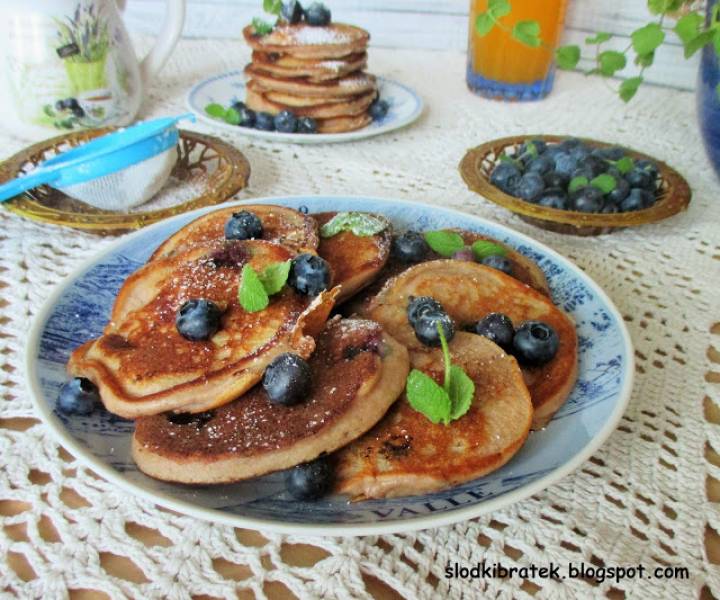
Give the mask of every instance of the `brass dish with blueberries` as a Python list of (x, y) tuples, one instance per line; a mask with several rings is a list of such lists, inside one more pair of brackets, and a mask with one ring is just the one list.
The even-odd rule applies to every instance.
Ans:
[(515, 213), (524, 220), (542, 228), (561, 233), (580, 235), (596, 235), (622, 228), (656, 222), (686, 210), (691, 198), (691, 191), (687, 182), (675, 169), (660, 161), (640, 152), (600, 141), (550, 135), (510, 136), (490, 141), (469, 150), (459, 165), (462, 177), (471, 190)]

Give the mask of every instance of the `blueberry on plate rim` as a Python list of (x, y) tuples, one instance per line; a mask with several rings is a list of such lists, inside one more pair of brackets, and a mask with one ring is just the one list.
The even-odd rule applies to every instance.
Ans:
[(99, 404), (100, 400), (98, 389), (91, 381), (85, 378), (75, 378), (63, 384), (56, 401), (56, 407), (59, 412), (66, 415), (77, 415), (86, 416), (92, 413)]
[(265, 112), (257, 112), (255, 116), (255, 128), (259, 130), (266, 131), (275, 131), (275, 126), (274, 117), (272, 114)]
[(386, 100), (380, 99), (378, 96), (371, 104), (369, 108), (369, 114), (373, 120), (380, 120), (384, 118), (387, 114), (389, 110), (389, 104)]
[(297, 404), (306, 398), (311, 387), (312, 374), (311, 369), (306, 360), (294, 353), (283, 353), (276, 357), (265, 369), (262, 380), (262, 385), (271, 403), (286, 406), (291, 406)]
[(182, 304), (176, 315), (176, 329), (181, 336), (190, 341), (206, 341), (213, 337), (220, 328), (222, 312), (218, 306), (210, 300), (204, 299), (191, 299)]
[(299, 118), (297, 122), (297, 128), (296, 132), (302, 134), (313, 134), (317, 133), (317, 121), (310, 117), (305, 116)]
[(296, 500), (315, 500), (327, 494), (331, 489), (334, 479), (334, 471), (331, 458), (325, 455), (321, 456), (310, 462), (298, 465), (287, 471), (285, 475), (285, 486), (288, 493)]
[(295, 133), (298, 125), (298, 120), (292, 112), (288, 110), (283, 110), (274, 117), (274, 124), (275, 130), (281, 133)]

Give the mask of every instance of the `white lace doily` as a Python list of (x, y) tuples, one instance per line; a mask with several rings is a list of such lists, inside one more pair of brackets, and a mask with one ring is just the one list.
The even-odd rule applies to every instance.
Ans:
[[(720, 478), (720, 432), (717, 425), (720, 375), (720, 325), (711, 330), (720, 315), (720, 201), (717, 181), (704, 154), (696, 122), (694, 96), (688, 93), (646, 86), (628, 107), (600, 79), (561, 73), (549, 100), (531, 104), (505, 104), (479, 99), (465, 90), (463, 54), (397, 50), (372, 50), (370, 70), (413, 86), (427, 101), (426, 113), (414, 126), (379, 138), (340, 146), (297, 147), (222, 136), (240, 147), (252, 164), (251, 182), (241, 197), (307, 193), (349, 193), (398, 197), (453, 207), (505, 223), (544, 242), (577, 262), (607, 291), (624, 315), (636, 346), (637, 378), (630, 406), (617, 431), (587, 464), (549, 489), (510, 508), (476, 520), (414, 534), (346, 539), (314, 539), (249, 532), (174, 514), (125, 493), (93, 475), (58, 447), (35, 417), (24, 383), (22, 356), (29, 321), (56, 284), (78, 264), (109, 242), (104, 238), (26, 221), (0, 208), (0, 596), (50, 599), (94, 589), (112, 598), (266, 597), (275, 598), (439, 598), (514, 597), (567, 598), (590, 597), (687, 598), (720, 593), (714, 530), (720, 529), (719, 506), (709, 500)], [(578, 134), (628, 145), (672, 164), (687, 177), (695, 193), (688, 212), (663, 223), (592, 238), (568, 237), (536, 229), (467, 190), (456, 168), (466, 149), (493, 137), (531, 133)], [(185, 94), (192, 82), (245, 63), (249, 52), (238, 42), (183, 41), (150, 91), (145, 116), (183, 112)], [(598, 566), (686, 566), (689, 578), (608, 580), (602, 583), (581, 579), (447, 579), (444, 566), (453, 560), (470, 567), (481, 561), (517, 566), (580, 563)], [(4, 156), (21, 149), (22, 141), (0, 136)]]

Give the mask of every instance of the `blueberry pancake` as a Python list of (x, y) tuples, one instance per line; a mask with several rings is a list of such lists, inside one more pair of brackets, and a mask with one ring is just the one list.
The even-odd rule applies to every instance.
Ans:
[(367, 31), (355, 26), (339, 23), (332, 23), (321, 27), (304, 24), (277, 24), (271, 33), (264, 35), (257, 35), (252, 25), (246, 26), (243, 30), (243, 36), (250, 47), (255, 51), (285, 55), (301, 59), (320, 59), (343, 58), (365, 51), (370, 37)]
[(287, 407), (271, 402), (263, 386), (257, 386), (235, 401), (209, 412), (193, 415), (162, 414), (138, 419), (133, 440), (133, 457), (142, 471), (161, 480), (199, 484), (234, 482), (291, 467), (342, 447), (361, 435), (378, 422), (402, 392), (409, 367), (407, 351), (383, 331), (378, 324), (360, 319), (342, 320), (335, 318), (329, 322), (317, 341), (317, 348), (309, 361), (311, 372), (310, 392), (298, 403)]

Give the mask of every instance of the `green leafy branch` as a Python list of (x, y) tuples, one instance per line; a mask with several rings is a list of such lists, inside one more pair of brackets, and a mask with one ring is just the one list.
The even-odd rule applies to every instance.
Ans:
[[(634, 97), (644, 80), (645, 70), (653, 65), (657, 49), (665, 42), (668, 34), (675, 34), (683, 45), (685, 58), (689, 58), (703, 48), (711, 44), (720, 59), (720, 4), (714, 6), (708, 24), (700, 11), (690, 10), (695, 0), (647, 0), (648, 10), (656, 19), (633, 31), (630, 44), (623, 50), (603, 49), (603, 45), (614, 37), (608, 32), (599, 32), (585, 39), (585, 45), (595, 48), (593, 60), (594, 66), (586, 74), (612, 77), (625, 68), (632, 61), (639, 69), (637, 74), (624, 80), (619, 87), (619, 97), (627, 103)], [(530, 47), (541, 47), (553, 51), (541, 38), (541, 29), (539, 23), (533, 20), (518, 21), (511, 29), (501, 20), (512, 12), (511, 0), (489, 0), (487, 11), (478, 15), (475, 21), (475, 33), (482, 38), (496, 27), (506, 32), (515, 40)], [(555, 57), (558, 68), (565, 70), (575, 69), (582, 58), (582, 51), (579, 45), (564, 45), (555, 49)], [(674, 26), (668, 27), (665, 23), (667, 18), (675, 20)]]

